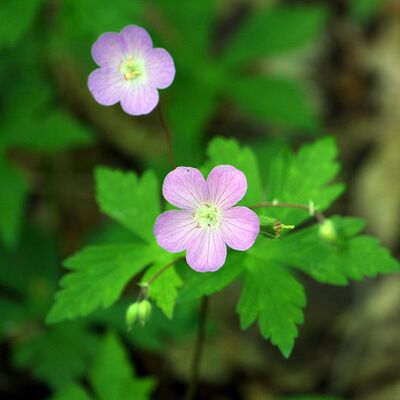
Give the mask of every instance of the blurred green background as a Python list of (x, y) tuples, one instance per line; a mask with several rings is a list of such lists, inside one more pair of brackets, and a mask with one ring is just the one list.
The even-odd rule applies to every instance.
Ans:
[[(84, 244), (116, 240), (127, 235), (101, 216), (94, 199), (93, 169), (97, 164), (140, 171), (152, 166), (161, 179), (168, 170), (167, 156), (157, 113), (135, 119), (123, 113), (119, 106), (103, 107), (95, 103), (87, 89), (86, 78), (95, 67), (90, 54), (91, 45), (104, 31), (119, 31), (127, 24), (139, 24), (150, 32), (156, 47), (165, 47), (175, 59), (177, 73), (173, 86), (159, 94), (173, 137), (174, 154), (180, 165), (198, 165), (203, 161), (206, 142), (215, 135), (234, 137), (254, 148), (260, 159), (272, 157), (286, 142), (295, 147), (328, 133), (335, 136), (341, 149), (342, 179), (349, 187), (332, 211), (367, 218), (369, 232), (375, 234), (398, 256), (400, 227), (400, 2), (396, 0), (321, 0), (310, 1), (238, 0), (78, 0), (1, 0), (0, 5), (0, 399), (87, 399), (75, 382), (80, 382), (100, 399), (114, 400), (106, 391), (135, 366), (136, 371), (123, 398), (145, 399), (154, 386), (153, 399), (180, 399), (186, 383), (196, 327), (197, 304), (181, 305), (172, 323), (157, 311), (148, 325), (128, 335), (123, 320), (125, 306), (134, 300), (129, 294), (125, 303), (76, 322), (49, 326), (43, 324), (62, 272), (62, 260)], [(280, 399), (300, 394), (330, 395), (348, 399), (400, 400), (400, 279), (396, 275), (343, 288), (326, 287), (306, 281), (309, 302), (305, 322), (291, 359), (286, 360), (254, 330), (241, 333), (234, 311), (238, 288), (232, 287), (212, 299), (210, 327), (202, 367), (198, 399), (235, 399), (258, 400)]]

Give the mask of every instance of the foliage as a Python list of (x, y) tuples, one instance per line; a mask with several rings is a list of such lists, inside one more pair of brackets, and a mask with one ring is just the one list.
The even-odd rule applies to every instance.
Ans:
[(95, 398), (87, 393), (86, 389), (75, 384), (72, 384), (61, 389), (53, 398), (53, 400), (60, 400), (73, 398), (79, 400), (86, 400), (90, 399), (105, 400), (113, 399), (118, 400), (129, 398), (144, 400), (150, 399), (150, 394), (154, 388), (155, 384), (154, 380), (150, 378), (140, 378), (136, 376), (125, 350), (119, 340), (113, 335), (110, 334), (105, 336), (100, 345), (99, 352), (95, 358), (88, 377), (93, 390), (95, 394)]
[[(322, 133), (324, 127), (306, 81), (274, 68), (274, 63), (289, 55), (306, 54), (324, 37), (329, 8), (313, 5), (282, 5), (277, 2), (252, 2), (236, 21), (217, 1), (157, 0), (144, 1), (92, 0), (49, 2), (42, 0), (12, 0), (0, 2), (0, 85), (2, 89), (0, 129), (0, 330), (1, 350), (12, 371), (45, 385), (55, 400), (149, 399), (155, 388), (155, 380), (137, 375), (131, 362), (139, 349), (160, 358), (171, 343), (188, 341), (196, 333), (199, 299), (222, 291), (232, 284), (241, 291), (236, 309), (242, 330), (256, 324), (261, 334), (288, 357), (293, 349), (307, 302), (303, 279), (304, 275), (323, 284), (344, 285), (361, 279), (400, 271), (399, 265), (375, 238), (362, 234), (364, 223), (360, 219), (338, 215), (330, 218), (338, 236), (333, 241), (325, 240), (312, 216), (305, 210), (286, 208), (257, 208), (257, 213), (297, 227), (272, 240), (266, 235), (259, 237), (255, 245), (245, 253), (229, 250), (225, 267), (214, 273), (196, 273), (187, 266), (183, 254), (168, 254), (155, 244), (152, 224), (162, 210), (160, 178), (164, 176), (166, 162), (157, 150), (149, 153), (159, 129), (151, 118), (139, 120), (136, 126), (145, 126), (144, 146), (138, 141), (144, 166), (131, 159), (127, 144), (136, 141), (135, 121), (124, 118), (116, 105), (112, 111), (111, 132), (99, 138), (104, 128), (96, 120), (103, 109), (91, 102), (85, 84), (86, 74), (94, 68), (89, 49), (100, 33), (119, 30), (132, 22), (147, 27), (157, 47), (165, 47), (173, 55), (177, 69), (176, 80), (170, 90), (161, 92), (161, 101), (173, 135), (174, 154), (180, 165), (198, 166), (206, 175), (215, 165), (232, 164), (247, 174), (248, 192), (240, 204), (247, 206), (274, 200), (305, 205), (313, 203), (319, 212), (328, 210), (345, 188), (336, 181), (339, 171), (336, 142), (329, 136), (301, 146), (295, 153), (287, 141)], [(72, 167), (76, 182), (97, 162), (115, 167), (97, 167), (94, 174), (96, 198), (100, 211), (109, 217), (104, 229), (96, 226), (85, 246), (64, 261), (65, 270), (61, 269), (61, 258), (75, 249), (84, 233), (75, 221), (68, 222), (58, 207), (70, 200), (59, 192), (52, 198), (54, 177), (68, 193), (63, 167), (58, 175), (52, 166), (59, 160)], [(127, 332), (124, 315), (139, 291), (157, 305), (146, 325)], [(346, 17), (362, 24), (369, 23), (386, 2), (376, 0), (349, 0)], [(257, 131), (244, 147), (237, 140), (215, 137), (208, 142), (206, 153), (203, 148), (211, 126), (219, 127), (221, 117), (244, 138), (248, 125)], [(289, 399), (331, 399), (327, 396), (285, 396)], [(153, 167), (145, 172), (121, 171), (115, 165), (138, 169)], [(119, 127), (126, 122), (127, 138), (120, 139)], [(80, 194), (91, 197), (86, 180)], [(49, 185), (43, 196), (42, 180)], [(140, 372), (144, 367), (134, 358)], [(225, 35), (218, 34), (223, 25)], [(75, 229), (71, 235), (69, 222)]]
[[(172, 266), (151, 282), (152, 278), (167, 265), (177, 263), (177, 259), (156, 248), (149, 235), (143, 236), (143, 232), (150, 232), (159, 209), (157, 192), (154, 180), (148, 178), (148, 172), (139, 180), (134, 174), (102, 169), (96, 173), (99, 204), (107, 214), (149, 243), (116, 244), (87, 248), (66, 261), (66, 266), (74, 271), (62, 279), (62, 288), (49, 315), (49, 321), (54, 322), (88, 314), (100, 305), (107, 308), (118, 299), (124, 286), (147, 265), (152, 264), (142, 279), (142, 284), (151, 281), (148, 294), (164, 312), (171, 319), (178, 294), (177, 289), (182, 286), (179, 301), (191, 300), (220, 291), (240, 276), (244, 278), (244, 286), (237, 308), (242, 328), (247, 328), (257, 320), (262, 335), (278, 347), (286, 358), (291, 353), (297, 333), (297, 325), (303, 322), (303, 311), (306, 301), (303, 285), (293, 274), (291, 267), (296, 267), (320, 282), (343, 285), (350, 279), (358, 280), (365, 276), (399, 271), (399, 265), (374, 239), (366, 236), (356, 236), (363, 226), (358, 219), (337, 217), (331, 219), (339, 234), (337, 244), (326, 241), (319, 233), (319, 225), (315, 224), (273, 240), (259, 238), (256, 243), (248, 252), (229, 254), (227, 264), (219, 272), (199, 274), (188, 270), (184, 263), (178, 263), (179, 269)], [(296, 154), (285, 148), (269, 163), (266, 183), (261, 180), (256, 158), (249, 148), (241, 148), (234, 140), (217, 138), (210, 143), (208, 151), (209, 159), (203, 170), (208, 171), (217, 164), (234, 164), (247, 174), (249, 191), (241, 203), (249, 205), (260, 202), (264, 192), (269, 200), (278, 199), (283, 202), (306, 204), (311, 200), (319, 211), (327, 209), (343, 190), (343, 185), (332, 182), (339, 170), (336, 146), (332, 138), (324, 138), (312, 144), (303, 146)], [(312, 217), (307, 211), (296, 209), (271, 209), (269, 215), (287, 224), (301, 224)], [(148, 206), (143, 210), (143, 200)]]

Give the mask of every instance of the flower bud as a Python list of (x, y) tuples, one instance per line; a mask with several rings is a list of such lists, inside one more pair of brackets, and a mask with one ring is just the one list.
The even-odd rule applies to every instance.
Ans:
[(321, 224), (319, 228), (319, 236), (328, 242), (332, 243), (336, 243), (338, 237), (337, 232), (335, 225), (331, 220), (328, 219), (321, 223)]
[(144, 325), (146, 323), (150, 316), (151, 315), (152, 307), (151, 303), (147, 300), (143, 300), (139, 303), (138, 308), (138, 318), (141, 324), (142, 325)]
[(128, 328), (129, 331), (130, 329), (131, 331), (132, 327), (138, 318), (138, 314), (139, 304), (135, 302), (128, 307), (126, 314), (126, 321)]

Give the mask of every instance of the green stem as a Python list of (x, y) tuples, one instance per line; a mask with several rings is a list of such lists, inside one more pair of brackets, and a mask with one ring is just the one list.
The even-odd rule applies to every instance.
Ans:
[(190, 373), (190, 378), (189, 382), (185, 396), (185, 400), (193, 400), (195, 395), (198, 382), (199, 371), (202, 352), (204, 347), (205, 335), (206, 324), (208, 307), (208, 297), (203, 297), (202, 300), (200, 309), (199, 324), (197, 337), (194, 351)]
[(326, 219), (323, 213), (316, 211), (309, 205), (300, 204), (292, 203), (283, 203), (272, 201), (274, 202), (261, 202), (254, 205), (248, 206), (248, 208), (253, 209), (255, 209), (265, 207), (291, 208), (301, 209), (309, 212), (311, 216), (314, 216), (317, 220), (318, 222), (323, 223)]
[(164, 135), (166, 142), (168, 153), (168, 157), (170, 165), (173, 169), (176, 167), (173, 151), (172, 142), (172, 137), (169, 129), (168, 128), (160, 102), (157, 108), (158, 110), (158, 114), (160, 122)]

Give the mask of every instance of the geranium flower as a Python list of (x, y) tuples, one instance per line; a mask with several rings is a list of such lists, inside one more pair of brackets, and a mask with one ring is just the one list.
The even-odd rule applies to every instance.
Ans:
[(168, 202), (181, 209), (164, 212), (157, 218), (154, 228), (154, 234), (159, 245), (170, 253), (177, 253), (186, 250), (186, 260), (190, 267), (199, 272), (215, 271), (222, 267), (225, 262), (227, 251), (226, 245), (235, 250), (244, 251), (250, 248), (254, 243), (259, 232), (260, 226), (258, 217), (250, 208), (234, 205), (242, 199), (247, 190), (247, 181), (245, 175), (233, 166), (227, 165), (222, 165), (214, 168), (210, 173), (206, 181), (200, 171), (194, 168), (186, 167), (178, 167), (167, 175), (163, 184), (163, 195)]
[(136, 25), (129, 25), (119, 33), (111, 32), (103, 33), (92, 46), (92, 56), (94, 60), (100, 67), (90, 74), (88, 80), (88, 87), (97, 102), (106, 106), (110, 106), (120, 102), (123, 110), (130, 115), (141, 115), (150, 113), (156, 106), (159, 100), (158, 89), (164, 89), (172, 84), (175, 74), (175, 69), (173, 59), (165, 49), (153, 47), (152, 39), (146, 30)]

